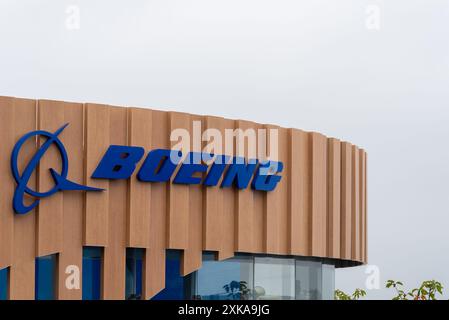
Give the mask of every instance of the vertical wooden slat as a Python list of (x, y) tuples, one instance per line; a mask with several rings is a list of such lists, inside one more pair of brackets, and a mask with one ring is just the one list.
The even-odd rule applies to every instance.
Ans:
[(365, 220), (365, 238), (364, 236), (365, 242), (365, 263), (368, 263), (368, 228), (367, 230), (368, 222), (368, 195), (367, 197), (368, 191), (368, 175), (367, 171), (368, 165), (368, 161), (366, 153), (365, 154), (365, 170), (364, 174), (365, 178), (365, 214), (364, 212)]
[[(24, 215), (14, 215), (14, 222), (13, 257), (11, 269), (10, 267), (9, 299), (14, 300), (19, 299), (30, 300), (34, 299), (35, 295), (34, 289), (35, 283), (35, 255), (36, 251), (35, 238), (35, 209)], [(36, 130), (36, 101), (24, 99), (14, 99), (14, 117), (13, 121), (15, 136), (15, 141), (28, 132)], [(20, 152), (18, 162), (19, 172), (23, 172), (25, 166), (28, 164), (36, 150), (36, 140), (30, 138), (23, 146)], [(28, 183), (28, 187), (35, 190), (37, 186), (36, 179), (36, 172), (34, 172)], [(25, 196), (25, 201), (30, 204), (30, 199)]]
[[(142, 183), (136, 179), (139, 168), (144, 161), (145, 155), (129, 180), (128, 200), (127, 229), (127, 243), (129, 247), (148, 248), (150, 239), (149, 235), (150, 231), (151, 187), (151, 183)], [(151, 148), (152, 142), (152, 111), (143, 109), (131, 108), (129, 110), (129, 138), (128, 136), (129, 145), (143, 147), (146, 155)]]
[(86, 104), (85, 109), (85, 169), (85, 184), (89, 186), (106, 189), (102, 192), (90, 192), (86, 193), (85, 204), (84, 227), (84, 244), (88, 246), (106, 246), (108, 243), (108, 228), (109, 204), (109, 194), (108, 189), (109, 185), (109, 181), (105, 179), (91, 179), (91, 176), (99, 163), (110, 144), (110, 130), (109, 107), (105, 105), (91, 104)]
[(321, 134), (315, 133), (311, 133), (312, 145), (312, 221), (311, 225), (312, 231), (312, 255), (315, 256), (322, 257), (326, 255), (327, 235), (327, 201), (326, 197), (327, 193), (327, 138)]
[[(222, 192), (223, 202), (222, 230), (221, 235), (222, 238), (220, 250), (218, 256), (218, 260), (223, 260), (233, 256), (236, 246), (236, 223), (237, 218), (236, 205), (237, 195), (234, 189), (230, 188), (222, 188), (218, 191)], [(235, 140), (232, 135), (228, 135), (228, 141), (226, 141), (226, 130), (230, 132), (234, 131), (235, 122), (232, 120), (224, 119), (224, 129), (225, 131), (223, 137), (223, 153), (231, 157), (232, 158), (235, 154)], [(229, 150), (225, 150), (225, 144), (231, 144), (232, 141), (232, 149), (229, 145)]]
[[(40, 202), (37, 208), (36, 222), (37, 226), (37, 256), (43, 256), (53, 254), (61, 251), (62, 242), (63, 220), (63, 192), (58, 192)], [(66, 123), (64, 123), (64, 102), (44, 100), (38, 100), (38, 129), (53, 133)], [(55, 186), (55, 182), (49, 170), (54, 169), (57, 173), (61, 173), (61, 158), (60, 153), (55, 144), (52, 144), (40, 161), (37, 179), (38, 183), (38, 191), (45, 192), (51, 189)], [(42, 146), (48, 139), (42, 136), (38, 141), (39, 146)], [(58, 138), (61, 138), (65, 130), (70, 130), (67, 127)]]
[(328, 179), (327, 183), (328, 187), (327, 212), (328, 216), (328, 224), (327, 228), (328, 232), (328, 248), (327, 253), (328, 257), (336, 258), (336, 259), (340, 258), (340, 241), (341, 237), (340, 230), (340, 215), (341, 203), (340, 205), (341, 197), (340, 191), (341, 185), (341, 148), (339, 140), (330, 138), (332, 139), (328, 139), (328, 171), (327, 175)]
[[(168, 183), (156, 183), (152, 185), (150, 207), (150, 247), (146, 250), (144, 268), (143, 295), (144, 300), (152, 297), (165, 287), (165, 260), (166, 238), (167, 226), (166, 222), (167, 202), (165, 200), (167, 196)], [(165, 148), (169, 148), (169, 135), (168, 114), (161, 111), (153, 111), (152, 116), (152, 149)]]
[[(187, 247), (184, 251), (182, 257), (182, 262), (180, 271), (183, 276), (197, 270), (201, 267), (202, 263), (203, 235), (203, 194), (204, 190), (201, 185), (189, 185), (189, 209), (188, 242)], [(198, 130), (201, 132), (191, 132), (191, 150), (194, 152), (202, 152), (201, 133), (202, 130)], [(199, 116), (191, 116), (191, 121), (193, 121), (202, 128), (203, 126), (203, 118)], [(215, 249), (218, 250), (219, 246)]]
[(359, 174), (360, 174), (359, 167), (359, 158), (360, 160), (359, 152), (359, 148), (353, 145), (352, 150), (352, 204), (351, 208), (352, 214), (352, 252), (352, 259), (356, 261), (360, 261), (360, 223), (361, 219), (360, 214), (360, 195), (359, 183), (360, 179)]
[[(236, 252), (252, 252), (253, 248), (253, 230), (254, 210), (253, 191), (249, 188), (241, 190), (236, 190), (236, 222), (235, 226), (236, 230)], [(235, 127), (241, 129), (236, 136), (236, 156), (248, 158), (255, 158), (256, 155), (248, 149), (249, 143), (249, 139), (245, 136), (246, 130), (252, 128), (252, 122), (238, 120)]]
[(290, 188), (289, 214), (290, 218), (289, 228), (290, 248), (290, 253), (294, 255), (308, 255), (311, 250), (311, 244), (309, 238), (310, 231), (309, 226), (311, 219), (310, 215), (311, 207), (311, 158), (309, 134), (301, 130), (291, 129), (291, 147), (290, 160), (292, 164), (291, 168), (290, 177), (291, 181)]
[[(264, 238), (265, 234), (265, 219), (266, 215), (265, 211), (266, 193), (259, 191), (253, 191), (253, 253), (263, 253), (265, 244)], [(257, 144), (257, 152), (256, 156), (259, 161), (266, 160), (262, 158), (269, 155), (267, 153), (268, 135), (259, 135), (259, 129), (262, 134), (264, 131), (268, 134), (269, 130), (266, 129), (264, 125), (254, 124), (254, 129), (256, 130)]]
[(289, 152), (289, 138), (288, 129), (283, 128), (279, 128), (278, 135), (278, 151), (279, 153), (277, 161), (284, 162), (284, 169), (280, 174), (282, 177), (275, 190), (279, 189), (280, 206), (278, 208), (280, 214), (278, 216), (279, 220), (278, 227), (278, 253), (286, 255), (289, 251), (289, 238), (288, 229), (289, 229), (288, 222), (289, 219), (288, 214), (288, 207), (290, 171), (291, 171), (289, 163), (283, 159), (287, 159), (288, 162)]
[(341, 255), (342, 259), (350, 260), (351, 256), (352, 226), (351, 222), (352, 218), (352, 199), (351, 195), (352, 189), (352, 147), (350, 143), (344, 142), (341, 145), (341, 215)]
[[(168, 189), (167, 202), (168, 200), (167, 217), (167, 223), (168, 227), (167, 238), (168, 248), (173, 249), (186, 249), (188, 241), (189, 211), (189, 186), (180, 184), (169, 184)], [(167, 134), (169, 138), (171, 132), (176, 129), (185, 129), (190, 132), (190, 116), (186, 114), (174, 112), (170, 112), (169, 115), (170, 126)], [(180, 167), (179, 165), (172, 177), (173, 180)], [(171, 142), (171, 146), (175, 146), (179, 142), (175, 141)], [(187, 156), (183, 153), (183, 157)]]
[[(66, 287), (66, 278), (70, 275), (65, 273), (68, 266), (77, 266), (81, 274), (82, 266), (82, 258), (83, 210), (84, 194), (81, 192), (63, 192), (63, 218), (61, 251), (59, 255), (58, 266), (58, 289), (57, 291), (58, 299), (65, 299), (78, 300), (82, 298), (82, 293), (81, 282), (79, 289), (70, 289)], [(69, 165), (68, 179), (77, 183), (82, 183), (84, 176), (83, 142), (84, 112), (84, 107), (82, 104), (70, 103), (66, 103), (61, 107), (64, 111), (64, 122), (70, 124), (61, 135), (61, 140), (64, 144), (68, 155)]]
[(265, 197), (266, 201), (265, 206), (266, 210), (265, 215), (265, 247), (266, 253), (281, 254), (287, 254), (290, 246), (288, 220), (292, 218), (288, 218), (289, 176), (289, 163), (282, 160), (288, 159), (289, 151), (288, 152), (289, 144), (288, 130), (278, 127), (269, 125), (265, 127), (269, 130), (274, 128), (278, 133), (278, 139), (272, 141), (270, 135), (268, 141), (268, 149), (275, 147), (272, 145), (277, 144), (278, 154), (270, 155), (271, 160), (284, 162), (284, 167), (281, 180), (273, 191), (268, 192)]
[[(114, 180), (109, 183), (108, 231), (110, 236), (108, 240), (108, 244), (104, 249), (103, 280), (103, 299), (124, 299), (125, 293), (125, 282), (126, 240), (126, 225), (127, 203), (127, 187), (128, 185), (126, 180)], [(126, 108), (110, 107), (110, 136), (109, 140), (112, 145), (127, 145), (127, 125), (128, 121)]]
[[(222, 176), (217, 186), (204, 189), (204, 196), (203, 200), (204, 204), (204, 221), (203, 228), (204, 250), (213, 251), (219, 251), (221, 247), (222, 235), (222, 226), (221, 219), (222, 221), (224, 207), (223, 205), (224, 199), (222, 189), (219, 187), (223, 179)], [(223, 132), (224, 121), (220, 118), (207, 116), (205, 120), (205, 130), (215, 129), (220, 131), (218, 132)], [(206, 137), (209, 139), (213, 142), (213, 138)], [(219, 154), (223, 154), (222, 150)]]
[[(13, 234), (14, 228), (14, 214), (12, 206), (12, 202), (14, 191), (16, 185), (11, 174), (4, 174), (2, 178), (2, 183), (0, 186), (1, 197), (0, 198), (0, 269), (10, 266), (12, 262), (12, 252), (14, 236)], [(0, 145), (0, 172), (7, 173), (11, 172), (10, 165), (10, 156), (16, 140), (14, 117), (14, 98), (0, 97), (0, 135), (2, 139), (2, 143)]]
[(366, 213), (366, 154), (364, 150), (361, 150), (360, 155), (360, 206), (361, 214), (360, 229), (361, 249), (360, 247), (361, 255), (361, 261), (367, 264), (366, 257), (366, 218), (367, 220)]

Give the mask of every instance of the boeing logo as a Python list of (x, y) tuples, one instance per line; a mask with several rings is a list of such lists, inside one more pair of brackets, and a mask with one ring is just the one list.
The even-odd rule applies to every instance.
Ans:
[[(17, 184), (14, 194), (13, 201), (13, 205), (14, 211), (18, 214), (26, 214), (38, 205), (41, 198), (48, 197), (59, 191), (66, 190), (95, 191), (101, 191), (102, 189), (95, 188), (82, 185), (67, 180), (68, 170), (68, 159), (66, 151), (62, 142), (58, 139), (58, 135), (66, 128), (68, 124), (66, 124), (53, 133), (41, 130), (29, 132), (20, 138), (14, 147), (11, 158), (11, 168), (13, 176)], [(54, 169), (49, 169), (54, 180), (55, 184), (53, 188), (45, 192), (40, 192), (30, 189), (27, 185), (30, 178), (37, 166), (41, 158), (52, 144), (55, 144), (60, 153), (62, 161), (62, 168), (61, 173), (57, 173)], [(47, 138), (44, 144), (36, 152), (21, 174), (19, 172), (17, 164), (19, 153), (24, 143), (31, 137), (42, 136)], [(24, 193), (26, 193), (37, 199), (30, 205), (26, 206), (23, 201)]]
[[(250, 184), (252, 189), (266, 192), (274, 190), (281, 179), (280, 173), (283, 169), (283, 163), (276, 161), (260, 161), (256, 159), (246, 159), (242, 157), (233, 157), (201, 152), (189, 152), (184, 155), (180, 150), (156, 149), (149, 152), (137, 174), (137, 179), (142, 182), (169, 182), (179, 164), (179, 169), (171, 182), (178, 184), (197, 185), (201, 184), (206, 187), (213, 187), (220, 184), (221, 189), (234, 186), (240, 189), (246, 189)], [(101, 191), (102, 189), (86, 186), (67, 180), (68, 168), (68, 159), (66, 151), (58, 136), (68, 126), (68, 123), (53, 133), (41, 130), (30, 132), (19, 139), (13, 150), (11, 158), (11, 165), (12, 173), (17, 184), (13, 201), (14, 211), (19, 214), (25, 214), (37, 206), (40, 199), (50, 196), (59, 191), (68, 190), (93, 191)], [(130, 146), (111, 145), (106, 152), (92, 175), (93, 179), (106, 179), (113, 180), (130, 178), (146, 151), (142, 147)], [(29, 188), (27, 184), (33, 172), (44, 154), (52, 144), (56, 145), (61, 155), (62, 167), (61, 173), (57, 173), (54, 169), (49, 169), (56, 185), (51, 190), (44, 192), (38, 192)], [(43, 136), (47, 139), (34, 155), (21, 174), (18, 172), (17, 162), (19, 151), (26, 140), (36, 136)], [(22, 202), (25, 192), (36, 199), (31, 205), (27, 206)]]

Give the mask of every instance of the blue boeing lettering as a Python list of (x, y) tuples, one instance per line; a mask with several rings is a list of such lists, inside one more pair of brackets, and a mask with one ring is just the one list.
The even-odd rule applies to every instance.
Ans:
[[(177, 184), (197, 185), (201, 184), (207, 187), (215, 187), (222, 180), (221, 187), (226, 188), (234, 186), (240, 189), (246, 189), (250, 184), (253, 189), (267, 192), (274, 190), (282, 178), (280, 174), (283, 169), (283, 162), (271, 161), (259, 163), (258, 159), (246, 159), (242, 157), (234, 157), (196, 152), (190, 152), (184, 157), (180, 150), (157, 149), (149, 152), (137, 174), (137, 179), (142, 182), (169, 182), (180, 164), (179, 169), (172, 181)], [(68, 157), (65, 147), (58, 137), (68, 124), (66, 124), (53, 133), (41, 130), (29, 132), (20, 138), (13, 149), (11, 157), (11, 171), (17, 185), (13, 197), (13, 209), (18, 214), (25, 214), (35, 208), (42, 198), (48, 197), (57, 192), (67, 190), (90, 191), (102, 191), (103, 189), (86, 186), (68, 180)], [(135, 146), (110, 145), (92, 175), (92, 179), (130, 179), (145, 152), (143, 148)], [(62, 166), (60, 174), (52, 168), (49, 169), (54, 181), (54, 186), (46, 192), (32, 190), (27, 184), (42, 157), (53, 143), (57, 148), (61, 156)], [(20, 150), (26, 141), (37, 136), (45, 137), (46, 140), (35, 153), (23, 171), (19, 172), (17, 163)], [(25, 193), (35, 198), (34, 202), (28, 205), (24, 204), (23, 198)]]
[(114, 179), (126, 179), (130, 177), (134, 171), (137, 163), (139, 162), (142, 157), (144, 153), (144, 149), (140, 147), (126, 146), (111, 145), (106, 152), (98, 166), (94, 172), (91, 178)]
[[(273, 191), (282, 178), (277, 174), (282, 172), (283, 168), (282, 162), (270, 161), (261, 163), (256, 159), (247, 160), (242, 157), (231, 157), (224, 155), (217, 155), (195, 152), (188, 153), (182, 162), (183, 156), (182, 151), (163, 149), (157, 149), (149, 152), (137, 175), (138, 180), (145, 182), (169, 182), (180, 163), (180, 167), (173, 179), (173, 183), (180, 184), (201, 184), (208, 187), (217, 186), (223, 176), (221, 187), (226, 188), (234, 186), (240, 189), (246, 189), (250, 184), (254, 190)], [(143, 153), (141, 149), (137, 147), (111, 146), (104, 155), (93, 175), (92, 178), (117, 179), (128, 179), (132, 174)], [(201, 159), (215, 159), (210, 167)]]

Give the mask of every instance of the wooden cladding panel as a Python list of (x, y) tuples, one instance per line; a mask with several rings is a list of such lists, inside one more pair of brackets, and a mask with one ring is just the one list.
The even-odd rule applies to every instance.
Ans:
[(352, 229), (351, 233), (352, 237), (351, 244), (352, 242), (352, 254), (351, 259), (356, 261), (360, 261), (360, 247), (361, 249), (360, 240), (360, 223), (361, 219), (360, 214), (360, 190), (359, 186), (360, 176), (360, 163), (359, 148), (353, 145), (352, 150), (352, 192), (351, 190), (352, 198), (352, 215), (351, 219), (352, 223)]
[[(149, 235), (150, 231), (151, 184), (147, 183), (142, 183), (137, 180), (137, 173), (140, 166), (138, 166), (129, 180), (128, 197), (127, 232), (127, 243), (128, 247), (147, 248), (150, 246), (150, 239)], [(152, 147), (152, 111), (147, 109), (129, 108), (128, 113), (128, 142), (130, 146), (136, 146), (145, 148), (145, 155)]]
[[(58, 299), (63, 299), (78, 300), (82, 298), (82, 293), (81, 289), (68, 289), (64, 281), (69, 273), (73, 273), (73, 266), (77, 267), (81, 270), (82, 263), (83, 227), (84, 194), (80, 192), (63, 192), (62, 238), (61, 250), (59, 254), (58, 267), (58, 279), (62, 279), (58, 283), (57, 293)], [(84, 176), (83, 145), (84, 108), (83, 104), (68, 103), (64, 103), (62, 107), (64, 111), (64, 122), (69, 124), (66, 130), (60, 135), (67, 152), (69, 164), (68, 180), (82, 184)]]
[[(14, 215), (14, 238), (12, 244), (12, 262), (10, 267), (9, 280), (9, 298), (14, 300), (18, 299), (25, 300), (32, 300), (35, 296), (34, 288), (35, 280), (35, 273), (36, 239), (35, 209), (24, 215)], [(12, 121), (14, 128), (15, 141), (28, 132), (36, 130), (36, 101), (24, 99), (14, 99), (12, 107), (14, 108)], [(24, 168), (28, 164), (36, 150), (36, 141), (30, 138), (23, 146), (20, 152), (18, 162), (19, 172), (23, 172)], [(37, 186), (36, 173), (34, 172), (28, 182), (27, 186), (36, 191)], [(34, 201), (25, 195), (24, 199), (25, 205), (30, 205)], [(11, 184), (9, 187), (14, 188)]]
[[(189, 185), (189, 202), (188, 241), (187, 246), (182, 255), (181, 268), (181, 275), (186, 275), (201, 268), (202, 262), (203, 238), (203, 209), (204, 199), (202, 185)], [(194, 141), (191, 145), (191, 151), (196, 152), (202, 152), (202, 145), (201, 140), (197, 141), (202, 137), (194, 137)], [(191, 115), (191, 120), (196, 124), (194, 125), (203, 127), (203, 117)], [(196, 130), (192, 128), (194, 136), (196, 134)]]
[[(167, 201), (168, 187), (168, 183), (158, 183), (152, 185), (150, 207), (150, 245), (145, 254), (144, 268), (143, 297), (147, 299), (152, 297), (165, 287), (165, 250), (167, 247), (167, 240), (166, 235), (168, 231), (166, 214), (168, 207)], [(152, 118), (152, 149), (162, 148), (164, 149), (170, 147), (168, 113), (160, 111), (153, 111)]]
[[(204, 242), (203, 247), (204, 250), (213, 251), (220, 251), (223, 233), (222, 222), (224, 208), (223, 204), (224, 200), (224, 195), (220, 186), (222, 181), (222, 177), (216, 187), (204, 189), (203, 208), (204, 212), (202, 229)], [(205, 122), (205, 128), (209, 134), (205, 136), (207, 144), (208, 142), (214, 143), (218, 133), (223, 135), (225, 129), (223, 119), (216, 117), (206, 117)], [(216, 154), (223, 154), (223, 150), (207, 150), (210, 152)], [(214, 129), (218, 131), (209, 131)]]
[[(0, 186), (1, 197), (0, 198), (0, 269), (10, 266), (12, 262), (12, 248), (14, 240), (14, 222), (15, 222), (13, 210), (11, 204), (14, 193), (14, 180), (12, 174), (4, 174), (2, 182)], [(10, 172), (10, 157), (6, 155), (10, 155), (16, 142), (20, 135), (16, 135), (16, 129), (14, 113), (14, 98), (0, 97), (0, 135), (2, 138), (2, 142), (0, 145), (0, 172)]]
[[(235, 252), (252, 252), (254, 247), (253, 225), (254, 217), (254, 207), (253, 192), (250, 187), (246, 189), (240, 190), (236, 193), (235, 211), (236, 215), (235, 233), (236, 239), (236, 245)], [(236, 121), (236, 128), (241, 129), (236, 133), (235, 154), (238, 157), (244, 157), (247, 159), (256, 159), (256, 149), (249, 149), (247, 141), (250, 139), (257, 139), (246, 129), (250, 129), (255, 124), (248, 121), (240, 121)]]
[[(267, 253), (275, 253), (279, 248), (279, 227), (278, 223), (280, 220), (278, 206), (280, 205), (281, 197), (282, 190), (279, 190), (280, 183), (276, 189), (269, 193), (265, 195), (264, 214), (264, 251)], [(274, 129), (278, 129), (278, 127), (272, 126), (266, 126), (266, 130)], [(275, 145), (275, 142), (268, 139), (267, 144), (269, 147), (271, 144)], [(285, 176), (283, 173), (282, 180)], [(275, 161), (278, 159), (272, 159)]]
[[(61, 251), (63, 226), (63, 192), (58, 192), (39, 204), (36, 210), (37, 212), (36, 220), (37, 226), (37, 256), (43, 256), (53, 254)], [(64, 102), (44, 100), (38, 101), (38, 129), (53, 133), (61, 127), (65, 123), (64, 114)], [(49, 170), (54, 169), (57, 173), (61, 173), (61, 155), (55, 144), (51, 144), (49, 148), (39, 162), (38, 179), (38, 188), (39, 192), (46, 192), (50, 190), (55, 186), (55, 182)], [(49, 138), (43, 137), (38, 138), (38, 146), (41, 147)], [(63, 131), (58, 137), (63, 142), (63, 136), (70, 136), (70, 133), (65, 135)]]
[(291, 166), (290, 181), (289, 226), (290, 254), (297, 255), (309, 255), (311, 251), (310, 235), (311, 233), (310, 227), (311, 219), (310, 211), (311, 205), (311, 154), (311, 149), (309, 137), (309, 133), (292, 128), (290, 142), (290, 159)]
[[(107, 191), (109, 187), (109, 181), (104, 179), (92, 179), (91, 176), (110, 144), (110, 107), (106, 105), (91, 104), (87, 104), (85, 110), (85, 151), (85, 184), (89, 186), (105, 189)], [(108, 232), (109, 202), (109, 192), (88, 192), (85, 196), (84, 236), (84, 244), (87, 246), (107, 246), (108, 242)]]
[[(232, 188), (221, 188), (220, 191), (222, 194), (223, 200), (222, 207), (223, 207), (221, 223), (221, 236), (220, 249), (218, 255), (218, 260), (223, 260), (233, 256), (237, 246), (236, 235), (236, 227), (238, 215), (237, 211), (235, 210), (237, 201), (237, 192)], [(233, 120), (223, 119), (223, 125), (225, 130), (227, 129), (233, 131), (235, 127), (235, 121)], [(222, 147), (224, 151), (224, 154), (231, 156), (235, 155), (235, 142), (230, 148), (228, 145), (228, 150), (226, 150), (224, 144)], [(220, 181), (221, 184), (222, 179)]]
[[(257, 191), (253, 193), (253, 253), (263, 253), (265, 244), (265, 209), (266, 193), (264, 192)], [(264, 125), (254, 124), (253, 128), (256, 130), (256, 139), (257, 143), (256, 148), (256, 157), (259, 161), (263, 161), (267, 156), (267, 146), (269, 142), (266, 137), (258, 134), (258, 130), (262, 130), (266, 129)]]
[[(288, 209), (289, 189), (289, 167), (287, 162), (283, 169), (281, 183), (279, 183), (275, 190), (270, 192), (265, 195), (265, 206), (266, 210), (265, 215), (265, 252), (274, 254), (279, 253), (284, 254), (288, 254), (290, 244), (288, 239), (289, 235), (288, 229), (289, 215)], [(288, 129), (272, 126), (267, 126), (267, 129), (277, 129), (278, 137), (272, 141), (271, 136), (268, 140), (268, 150), (273, 150), (274, 145), (277, 141), (277, 154), (276, 158), (270, 155), (270, 159), (276, 161), (283, 161), (279, 159), (287, 159), (289, 154), (289, 134)]]
[(327, 256), (338, 259), (340, 256), (340, 239), (341, 235), (340, 224), (341, 219), (340, 215), (341, 209), (340, 187), (341, 179), (341, 148), (339, 140), (331, 138), (332, 139), (328, 139), (328, 170), (327, 174), (328, 180), (327, 184), (328, 188), (327, 199), (327, 212), (328, 216), (327, 232), (328, 239), (327, 244)]
[[(167, 236), (168, 248), (173, 249), (186, 249), (188, 242), (189, 210), (189, 186), (180, 184), (169, 184), (168, 189), (167, 202), (168, 200), (167, 224), (168, 228)], [(183, 129), (190, 132), (191, 122), (190, 115), (184, 113), (170, 112), (169, 115), (169, 129), (166, 133), (170, 138), (170, 133), (177, 129)], [(178, 141), (171, 142), (170, 148), (177, 150), (183, 150)], [(175, 138), (178, 138), (177, 134)], [(174, 177), (177, 171), (175, 171)]]
[(351, 144), (345, 142), (341, 144), (342, 149), (341, 150), (341, 258), (344, 259), (351, 260), (352, 249), (352, 245), (351, 241), (353, 240), (351, 232), (352, 232), (352, 193), (352, 148)]
[[(125, 272), (126, 250), (126, 241), (127, 191), (127, 180), (114, 180), (109, 183), (108, 194), (109, 192), (108, 202), (109, 200), (108, 213), (108, 244), (104, 249), (103, 278), (103, 299), (124, 299), (125, 295)], [(111, 145), (127, 145), (127, 122), (127, 110), (124, 108), (115, 107), (110, 109), (110, 135), (109, 140)]]
[(361, 231), (360, 229), (361, 236), (360, 234), (361, 246), (361, 260), (365, 263), (367, 263), (367, 232), (366, 234), (367, 226), (367, 220), (366, 205), (367, 207), (366, 196), (367, 185), (366, 178), (366, 152), (363, 150), (361, 150), (360, 157), (360, 190), (361, 220), (360, 225)]
[(312, 155), (312, 193), (311, 232), (312, 256), (325, 257), (327, 248), (327, 176), (327, 138), (321, 134), (315, 133), (311, 133)]
[[(9, 297), (13, 299), (34, 299), (35, 257), (50, 254), (58, 254), (58, 275), (57, 298), (62, 299), (81, 299), (81, 289), (70, 290), (65, 287), (68, 266), (78, 266), (82, 272), (82, 245), (104, 247), (102, 298), (107, 299), (123, 299), (125, 291), (125, 268), (126, 248), (144, 248), (143, 298), (150, 298), (165, 287), (165, 261), (166, 249), (182, 249), (181, 274), (186, 275), (202, 267), (202, 251), (215, 251), (219, 260), (231, 258), (236, 252), (325, 257), (367, 263), (367, 191), (366, 184), (367, 160), (365, 151), (347, 143), (315, 133), (244, 121), (134, 108), (124, 108), (95, 104), (82, 104), (43, 100), (39, 101), (0, 97), (0, 130), (3, 140), (0, 150), (1, 154), (10, 155), (14, 145), (23, 134), (38, 129), (53, 132), (66, 123), (70, 124), (59, 136), (65, 147), (69, 158), (68, 180), (106, 189), (101, 192), (64, 191), (42, 199), (37, 209), (25, 215), (14, 215), (11, 205), (15, 184), (11, 174), (5, 174), (0, 201), (0, 268), (10, 267)], [(150, 150), (158, 148), (177, 148), (179, 141), (170, 141), (170, 135), (174, 129), (185, 129), (195, 138), (197, 124), (204, 129), (215, 129), (225, 137), (225, 129), (242, 129), (230, 136), (232, 147), (226, 144), (219, 153), (263, 160), (264, 155), (284, 163), (281, 181), (274, 191), (266, 193), (247, 189), (178, 185), (171, 183), (142, 183), (135, 177), (144, 159), (139, 162), (131, 178), (127, 180), (113, 180), (91, 179), (92, 174), (110, 144), (139, 146), (145, 149), (145, 157)], [(61, 172), (59, 151), (51, 144), (28, 183), (29, 188), (46, 191), (55, 185), (48, 169)], [(21, 151), (19, 158), (19, 172), (28, 163), (37, 147), (44, 143), (46, 139), (30, 139)], [(10, 172), (9, 157), (1, 157), (0, 172)], [(196, 141), (189, 144), (193, 151), (201, 151), (207, 142)], [(257, 129), (266, 129), (267, 140), (261, 139), (257, 134)], [(248, 139), (256, 139), (256, 149), (247, 148)], [(278, 137), (271, 137), (268, 129), (277, 129)], [(255, 137), (248, 136), (247, 129), (256, 129)], [(25, 196), (25, 203), (33, 201), (32, 197)]]

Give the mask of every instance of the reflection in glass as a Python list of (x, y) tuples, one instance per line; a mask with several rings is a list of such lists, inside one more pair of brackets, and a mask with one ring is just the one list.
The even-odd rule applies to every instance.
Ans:
[(223, 261), (216, 261), (214, 255), (210, 253), (203, 254), (203, 266), (196, 274), (196, 295), (193, 299), (210, 300), (246, 300), (251, 299), (253, 284), (253, 259), (245, 256), (231, 258)]
[(159, 300), (182, 300), (186, 299), (203, 300), (291, 300), (295, 299), (308, 300), (333, 299), (334, 289), (334, 279), (335, 267), (330, 264), (325, 264), (319, 260), (306, 259), (298, 257), (270, 257), (258, 255), (254, 256), (241, 254), (225, 260), (217, 261), (214, 253), (204, 253), (202, 268), (184, 277), (180, 276), (181, 260), (181, 251), (168, 250), (166, 258), (166, 287), (152, 299)]
[(128, 300), (137, 300), (141, 299), (142, 293), (142, 267), (143, 249), (131, 248), (126, 249), (126, 287), (125, 298)]
[(334, 300), (335, 282), (335, 266), (333, 265), (327, 264), (323, 264), (322, 267), (322, 283), (323, 281), (322, 288), (322, 299), (325, 300)]
[(51, 300), (55, 299), (56, 274), (56, 270), (57, 260), (56, 255), (47, 255), (49, 256), (40, 257), (36, 258), (35, 263), (35, 300)]
[(296, 300), (318, 300), (322, 299), (322, 283), (321, 262), (313, 261), (296, 260)]
[(102, 252), (102, 248), (98, 247), (83, 247), (83, 256), (82, 279), (82, 300), (99, 300), (101, 296), (101, 286)]
[(255, 281), (254, 294), (254, 298), (262, 300), (264, 299), (287, 300), (291, 300), (295, 299), (295, 259), (263, 257), (255, 257), (254, 275)]

